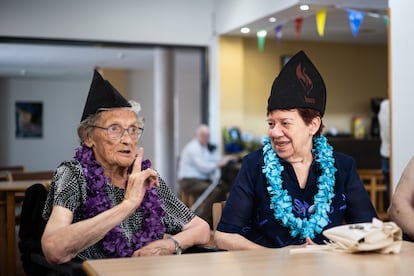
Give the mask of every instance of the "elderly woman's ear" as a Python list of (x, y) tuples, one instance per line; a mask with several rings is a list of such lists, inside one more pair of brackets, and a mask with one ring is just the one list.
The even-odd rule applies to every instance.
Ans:
[(84, 146), (85, 144), (88, 148), (92, 148), (94, 147), (94, 143), (93, 139), (92, 139), (88, 136), (84, 142)]
[(311, 124), (312, 125), (311, 132), (312, 136), (316, 134), (314, 133), (317, 133), (320, 127), (321, 123), (321, 119), (318, 115), (317, 117), (313, 118)]

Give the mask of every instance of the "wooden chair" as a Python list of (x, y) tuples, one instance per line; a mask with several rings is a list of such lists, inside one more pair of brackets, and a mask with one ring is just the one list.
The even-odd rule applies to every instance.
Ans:
[(226, 201), (220, 201), (222, 202), (217, 202), (213, 203), (212, 208), (213, 229), (213, 233), (215, 231), (220, 220), (223, 208), (224, 208)]
[(82, 263), (77, 261), (70, 261), (66, 263), (57, 265), (49, 264), (43, 254), (41, 246), (41, 237), (45, 228), (46, 222), (42, 217), (43, 208), (48, 192), (47, 187), (39, 183), (35, 183), (26, 190), (22, 208), (21, 223), (18, 234), (19, 238), (18, 246), (20, 253), (20, 258), (25, 272), (27, 276), (34, 275), (85, 275), (82, 268)]
[(371, 200), (379, 216), (385, 218), (387, 217), (387, 210), (385, 210), (384, 201), (384, 197), (386, 193), (387, 187), (385, 183), (383, 173), (381, 169), (358, 169), (358, 173), (367, 191), (370, 195)]
[(23, 172), (24, 170), (24, 166), (20, 165), (16, 166), (0, 166), (0, 181), (11, 181), (12, 179), (11, 174), (14, 172)]
[(186, 206), (190, 208), (194, 203), (195, 201), (195, 199), (193, 195), (182, 191), (180, 193), (180, 199)]
[(24, 172), (13, 172), (12, 175), (12, 180), (16, 181), (23, 180), (35, 180), (33, 181), (40, 180), (51, 180), (54, 174), (54, 171), (50, 170), (52, 171), (44, 171)]
[(17, 172), (23, 172), (24, 170), (24, 166), (22, 165), (18, 165), (14, 166), (0, 166), (0, 171)]
[(12, 174), (8, 171), (0, 171), (0, 181), (11, 181), (12, 179)]
[[(49, 186), (49, 185), (54, 174), (54, 171), (36, 171), (34, 172), (12, 172), (11, 175), (11, 180), (9, 181), (33, 181), (33, 184), (40, 182), (45, 186)], [(24, 193), (16, 193), (15, 197), (16, 203), (16, 225), (19, 225), (21, 216), (20, 216), (22, 205), (25, 195)]]
[[(180, 191), (179, 195), (179, 199), (188, 207), (190, 208), (194, 203), (195, 202), (195, 198), (192, 194), (184, 192), (185, 191)], [(180, 156), (177, 156), (176, 163), (176, 172), (178, 173), (180, 161)], [(179, 186), (180, 186), (179, 182), (178, 185)]]

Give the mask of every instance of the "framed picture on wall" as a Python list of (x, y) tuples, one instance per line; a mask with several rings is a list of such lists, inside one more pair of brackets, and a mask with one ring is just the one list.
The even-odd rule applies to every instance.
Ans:
[(15, 102), (15, 116), (16, 134), (16, 138), (41, 138), (43, 135), (43, 106), (42, 102)]

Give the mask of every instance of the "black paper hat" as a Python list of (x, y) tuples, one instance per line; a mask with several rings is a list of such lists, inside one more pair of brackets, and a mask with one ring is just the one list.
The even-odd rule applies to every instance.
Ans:
[(275, 79), (273, 83), (268, 101), (267, 112), (277, 109), (311, 108), (320, 112), (321, 116), (324, 115), (326, 104), (326, 88), (323, 80), (317, 69), (303, 51), (300, 51), (289, 59), (288, 63), (284, 66), (279, 74)]
[(86, 119), (89, 116), (96, 113), (102, 109), (107, 109), (121, 107), (132, 107), (129, 103), (110, 83), (101, 76), (97, 70), (94, 70), (94, 73), (88, 96), (86, 101), (81, 120), (82, 121)]

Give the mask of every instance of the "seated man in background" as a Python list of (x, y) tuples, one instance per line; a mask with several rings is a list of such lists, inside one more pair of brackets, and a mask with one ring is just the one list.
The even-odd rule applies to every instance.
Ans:
[(394, 221), (402, 230), (404, 234), (404, 239), (414, 241), (414, 158), (413, 156), (405, 168), (397, 185), (394, 193), (392, 197), (390, 206), (388, 210), (388, 213), (392, 221)]
[[(219, 156), (209, 149), (210, 131), (208, 125), (201, 125), (196, 129), (195, 136), (184, 148), (181, 154), (180, 158), (178, 174), (179, 183), (181, 192), (184, 192), (193, 195), (195, 200), (212, 184), (212, 178), (215, 173), (219, 173), (218, 169), (224, 166), (230, 162), (236, 160), (235, 156), (229, 155), (222, 157)], [(200, 217), (204, 219), (212, 226), (212, 204), (226, 199), (226, 195), (229, 189), (219, 184), (195, 211)]]

